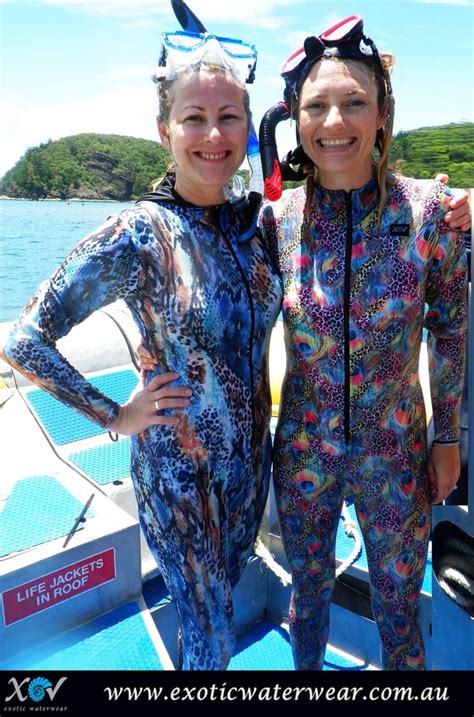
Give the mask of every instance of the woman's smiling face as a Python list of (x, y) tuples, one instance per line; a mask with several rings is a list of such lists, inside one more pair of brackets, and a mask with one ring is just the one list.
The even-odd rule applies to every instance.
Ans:
[(245, 156), (248, 137), (249, 123), (244, 104), (244, 92), (234, 81), (223, 72), (201, 70), (176, 81), (176, 85), (173, 89), (174, 97), (167, 126), (158, 124), (163, 146), (171, 151), (176, 167), (176, 191), (185, 199), (195, 204), (208, 205), (223, 202), (222, 189), (240, 166)]
[(380, 111), (377, 102), (377, 86), (369, 68), (362, 64), (352, 61), (323, 60), (315, 64), (301, 89), (299, 104), (299, 130), (304, 150), (318, 168), (318, 178), (321, 185), (329, 189), (343, 189), (347, 191), (364, 185), (372, 177), (372, 153), (375, 143), (377, 130), (383, 126), (386, 118)]

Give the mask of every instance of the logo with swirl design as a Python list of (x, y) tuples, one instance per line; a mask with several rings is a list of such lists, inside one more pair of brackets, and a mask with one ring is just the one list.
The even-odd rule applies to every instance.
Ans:
[[(20, 683), (15, 677), (11, 677), (8, 683), (13, 687), (13, 692), (5, 697), (5, 702), (9, 702), (15, 698), (21, 702), (25, 702), (28, 698), (37, 703), (41, 702), (47, 694), (50, 701), (54, 700), (60, 688), (68, 678), (64, 676), (59, 679), (54, 687), (52, 683), (46, 678), (39, 676), (34, 678), (26, 677)], [(36, 709), (31, 706), (30, 709)]]
[(39, 677), (32, 679), (28, 686), (28, 694), (31, 699), (36, 702), (39, 702), (43, 700), (46, 694), (46, 689), (52, 687), (52, 683), (47, 679), (43, 677)]

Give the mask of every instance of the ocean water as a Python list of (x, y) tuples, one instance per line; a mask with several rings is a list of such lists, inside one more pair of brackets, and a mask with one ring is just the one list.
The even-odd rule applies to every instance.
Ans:
[(48, 201), (8, 200), (0, 199), (0, 321), (10, 321), (15, 319), (35, 292), (39, 284), (57, 268), (75, 245), (110, 216), (131, 205), (116, 202)]

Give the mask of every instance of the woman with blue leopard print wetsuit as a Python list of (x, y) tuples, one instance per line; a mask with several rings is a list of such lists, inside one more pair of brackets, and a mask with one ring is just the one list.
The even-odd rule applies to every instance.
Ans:
[[(6, 361), (50, 393), (114, 433), (131, 435), (131, 470), (142, 528), (176, 606), (180, 621), (183, 669), (225, 670), (234, 650), (232, 592), (250, 556), (264, 510), (269, 486), (271, 440), (269, 428), (271, 409), (268, 369), (269, 334), (281, 307), (281, 283), (256, 226), (256, 206), (250, 214), (248, 227), (224, 198), (223, 189), (244, 160), (250, 123), (247, 91), (227, 53), (221, 53), (216, 41), (191, 67), (166, 65), (158, 78), (160, 101), (159, 131), (164, 145), (171, 151), (176, 166), (157, 191), (107, 222), (83, 241), (38, 292), (18, 320), (4, 350)], [(157, 361), (157, 368), (146, 376), (145, 387), (124, 407), (96, 391), (58, 352), (54, 342), (95, 310), (119, 297), (127, 303), (148, 348)]]
[[(371, 40), (362, 34), (362, 21), (356, 17), (348, 20), (348, 37), (339, 24), (336, 42), (326, 35), (306, 39), (298, 64), (294, 61), (287, 74), (287, 103), (296, 117), (302, 145), (294, 157), (307, 171), (307, 186), (285, 192), (280, 202), (264, 207), (262, 222), (268, 241), (276, 245), (284, 287), (283, 313), (287, 351), (287, 366), (274, 450), (274, 480), (284, 547), (291, 567), (293, 587), (290, 609), (290, 632), (297, 669), (322, 669), (328, 636), (330, 600), (334, 583), (336, 534), (345, 490), (353, 497), (366, 548), (370, 576), (373, 613), (381, 636), (384, 669), (412, 670), (425, 668), (425, 653), (419, 619), (419, 600), (429, 539), (431, 502), (441, 502), (452, 490), (459, 475), (459, 413), (462, 388), (467, 320), (466, 263), (462, 237), (449, 229), (444, 216), (449, 199), (442, 184), (386, 175), (394, 106), (389, 75), (389, 56), (380, 56)], [(431, 390), (436, 439), (427, 460), (425, 407), (418, 372), (425, 301)], [(374, 145), (380, 154), (377, 163), (373, 158)]]

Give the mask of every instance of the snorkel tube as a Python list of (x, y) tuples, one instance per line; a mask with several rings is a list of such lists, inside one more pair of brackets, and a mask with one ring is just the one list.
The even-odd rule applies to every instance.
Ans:
[(178, 20), (182, 28), (188, 32), (203, 33), (207, 32), (206, 28), (196, 16), (182, 0), (171, 0), (171, 4), (176, 17)]
[(260, 122), (259, 135), (260, 152), (264, 182), (264, 191), (267, 198), (272, 201), (279, 199), (282, 193), (282, 184), (283, 180), (280, 161), (279, 160), (275, 134), (277, 125), (282, 121), (287, 119), (291, 116), (288, 107), (284, 101), (280, 101), (267, 111)]
[[(284, 160), (280, 161), (276, 141), (276, 128), (279, 123), (291, 117), (292, 93), (286, 75), (287, 68), (298, 67), (304, 57), (304, 49), (300, 48), (290, 56), (281, 69), (281, 74), (285, 82), (284, 100), (280, 101), (271, 107), (264, 115), (261, 121), (259, 132), (265, 195), (270, 201), (276, 201), (281, 197), (283, 181), (303, 179), (291, 165), (296, 150), (287, 154)], [(299, 142), (298, 130), (296, 129), (297, 142)]]

